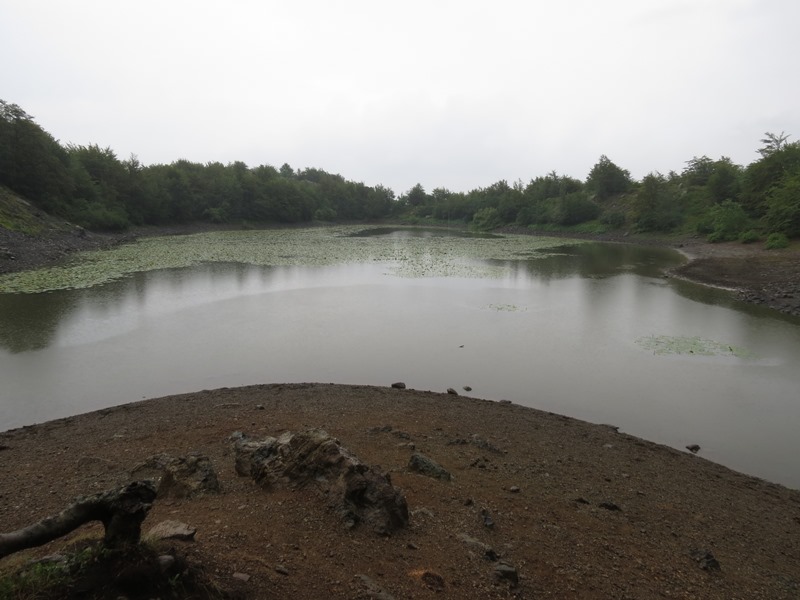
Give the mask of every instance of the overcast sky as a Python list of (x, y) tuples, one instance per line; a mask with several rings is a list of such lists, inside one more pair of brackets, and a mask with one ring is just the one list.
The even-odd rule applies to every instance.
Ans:
[(439, 186), (461, 192), (503, 180), (524, 182), (554, 170), (583, 180), (602, 153), (638, 179), (652, 171), (681, 171), (692, 156), (728, 156), (743, 166), (758, 158), (755, 152), (765, 131), (792, 133), (791, 142), (800, 138), (800, 0), (586, 0), (448, 1), (314, 0), (250, 1), (0, 0), (0, 99), (19, 105), (60, 142), (111, 147), (122, 160), (135, 153), (144, 164), (189, 160), (317, 167), (369, 185), (384, 184), (400, 195), (419, 181), (429, 191)]

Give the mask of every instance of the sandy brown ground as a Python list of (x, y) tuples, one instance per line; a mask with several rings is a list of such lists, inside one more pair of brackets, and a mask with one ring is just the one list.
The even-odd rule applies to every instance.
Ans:
[[(0, 434), (0, 524), (8, 532), (62, 509), (70, 499), (127, 482), (131, 467), (158, 452), (182, 455), (196, 451), (209, 456), (221, 479), (222, 493), (189, 500), (158, 500), (146, 521), (145, 530), (164, 519), (179, 519), (199, 529), (195, 542), (179, 542), (192, 560), (203, 563), (220, 584), (249, 598), (669, 598), (772, 599), (800, 597), (800, 492), (734, 472), (694, 455), (641, 440), (605, 427), (515, 405), (443, 394), (386, 388), (296, 384), (215, 390), (144, 401)], [(236, 430), (258, 437), (315, 427), (326, 429), (366, 463), (382, 467), (406, 495), (411, 513), (410, 527), (387, 538), (364, 529), (346, 530), (312, 490), (268, 492), (235, 475), (227, 437)], [(520, 582), (516, 589), (493, 577), (493, 563), (462, 536), (482, 541), (518, 570)], [(449, 483), (410, 472), (407, 467), (412, 448), (443, 464), (454, 476)], [(0, 561), (0, 569), (56, 550), (76, 536), (101, 535), (100, 526), (87, 526), (65, 539)], [(704, 570), (692, 553), (708, 551), (720, 562), (720, 570)], [(486, 528), (481, 510), (489, 512), (495, 527)], [(247, 582), (234, 578), (234, 572), (250, 576)]]

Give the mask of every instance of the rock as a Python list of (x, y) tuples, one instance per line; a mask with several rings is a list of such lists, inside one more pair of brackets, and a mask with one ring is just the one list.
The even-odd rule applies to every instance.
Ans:
[(499, 562), (495, 567), (493, 572), (496, 579), (508, 581), (513, 588), (519, 584), (519, 577), (517, 569), (513, 566), (504, 562)]
[(274, 568), (275, 572), (276, 572), (282, 575), (287, 576), (289, 575), (289, 571), (285, 566), (281, 564), (277, 564)]
[(487, 508), (482, 508), (480, 513), (483, 521), (484, 526), (490, 529), (493, 529), (495, 524)]
[(251, 441), (241, 434), (232, 436), (238, 473), (247, 466), (250, 475), (258, 485), (268, 490), (275, 487), (300, 488), (311, 484), (320, 491), (330, 506), (334, 508), (348, 527), (365, 522), (378, 534), (387, 534), (408, 524), (408, 507), (404, 495), (392, 486), (390, 476), (362, 462), (325, 431), (317, 429), (295, 433), (287, 432), (277, 438), (268, 438), (260, 442)]
[(396, 382), (391, 384), (391, 387), (397, 389), (406, 389), (406, 384), (403, 382)]
[(408, 466), (410, 470), (430, 477), (450, 481), (452, 476), (447, 470), (433, 460), (418, 452), (414, 452), (410, 458)]
[(156, 480), (158, 498), (188, 498), (209, 493), (220, 493), (219, 481), (208, 457), (197, 453), (182, 457), (173, 457), (166, 454), (154, 455), (133, 469), (131, 473), (135, 479), (146, 478)]
[(191, 527), (187, 524), (179, 521), (171, 520), (165, 520), (152, 527), (147, 534), (146, 537), (152, 540), (170, 539), (174, 539), (186, 541), (193, 541), (196, 533), (196, 528)]
[(509, 492), (514, 493), (518, 493), (520, 492), (520, 488), (517, 486), (512, 486), (509, 488)]
[(686, 449), (690, 451), (691, 453), (695, 454), (702, 448), (698, 445), (696, 444), (686, 445)]
[(709, 571), (714, 570), (720, 570), (721, 568), (720, 564), (711, 552), (703, 549), (696, 549), (689, 552), (693, 559), (697, 562), (701, 569)]
[(498, 560), (498, 555), (489, 545), (482, 542), (475, 538), (473, 538), (465, 533), (460, 533), (459, 537), (470, 549), (474, 551), (480, 556), (485, 559), (493, 562)]
[(439, 574), (429, 570), (423, 570), (419, 575), (420, 580), (429, 588), (436, 591), (440, 591), (444, 589), (445, 585), (445, 579)]
[(598, 506), (607, 510), (612, 511), (620, 511), (622, 510), (619, 506), (612, 502), (606, 501), (605, 502), (601, 502)]
[(393, 596), (386, 592), (380, 585), (367, 575), (361, 574), (356, 574), (355, 579), (359, 580), (367, 592), (370, 599), (377, 600), (395, 600)]
[(468, 392), (472, 391), (472, 387), (467, 385), (468, 386), (463, 386), (463, 388), (462, 389), (467, 392)]
[(458, 396), (458, 392), (453, 388), (447, 388), (447, 393), (451, 395), (455, 395)]
[(159, 567), (162, 572), (167, 572), (174, 565), (176, 561), (174, 556), (166, 554), (167, 555), (162, 555), (158, 556), (158, 561)]
[(248, 574), (239, 572), (235, 572), (232, 577), (237, 580), (244, 582), (248, 582), (250, 580), (251, 576)]

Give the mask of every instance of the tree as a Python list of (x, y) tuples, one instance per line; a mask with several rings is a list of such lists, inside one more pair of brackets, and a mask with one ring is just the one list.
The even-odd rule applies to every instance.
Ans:
[(760, 140), (764, 146), (757, 152), (765, 158), (782, 149), (786, 146), (788, 138), (792, 136), (786, 134), (782, 131), (780, 134), (776, 134), (769, 132), (765, 132), (765, 137)]
[(426, 203), (428, 198), (423, 186), (418, 183), (409, 190), (405, 195), (405, 199), (408, 204), (415, 207), (420, 206)]
[(727, 200), (719, 204), (714, 206), (710, 212), (713, 230), (707, 239), (712, 242), (730, 241), (735, 240), (745, 231), (749, 229), (750, 219), (740, 204), (731, 200)]
[(601, 155), (600, 159), (594, 166), (587, 177), (586, 184), (589, 189), (594, 191), (596, 199), (600, 201), (606, 200), (612, 196), (627, 192), (630, 188), (632, 183), (629, 171), (622, 169), (615, 164), (605, 155)]
[(675, 193), (670, 184), (662, 174), (654, 172), (643, 178), (640, 188), (637, 193), (635, 206), (637, 215), (636, 220), (638, 228), (642, 231), (668, 231), (678, 225), (682, 219), (680, 207)]
[(765, 222), (769, 231), (773, 233), (782, 233), (789, 237), (800, 237), (800, 169), (797, 172), (785, 178), (769, 192), (766, 202), (767, 210), (765, 216)]

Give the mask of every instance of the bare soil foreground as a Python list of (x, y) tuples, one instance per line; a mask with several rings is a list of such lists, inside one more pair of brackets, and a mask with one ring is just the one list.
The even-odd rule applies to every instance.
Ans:
[[(61, 510), (74, 498), (130, 482), (133, 468), (158, 452), (181, 457), (197, 452), (208, 457), (219, 478), (221, 491), (184, 499), (157, 499), (142, 530), (165, 520), (179, 520), (197, 529), (195, 541), (171, 541), (171, 549), (204, 568), (217, 585), (236, 597), (317, 599), (392, 598), (652, 598), (787, 599), (800, 597), (800, 492), (728, 470), (689, 452), (680, 452), (620, 433), (609, 425), (596, 425), (511, 404), (429, 392), (374, 387), (315, 384), (275, 384), (201, 392), (143, 401), (0, 434), (0, 530), (13, 531)], [(349, 530), (312, 485), (296, 489), (265, 489), (234, 472), (234, 457), (228, 438), (237, 430), (257, 439), (312, 428), (324, 428), (364, 462), (381, 468), (408, 499), (409, 526), (382, 537), (362, 524)], [(56, 552), (80, 539), (102, 536), (102, 526), (92, 524), (46, 546), (0, 560), (0, 571), (11, 569), (32, 558)], [(451, 474), (450, 481), (413, 472), (408, 462), (415, 451), (431, 459)]]

